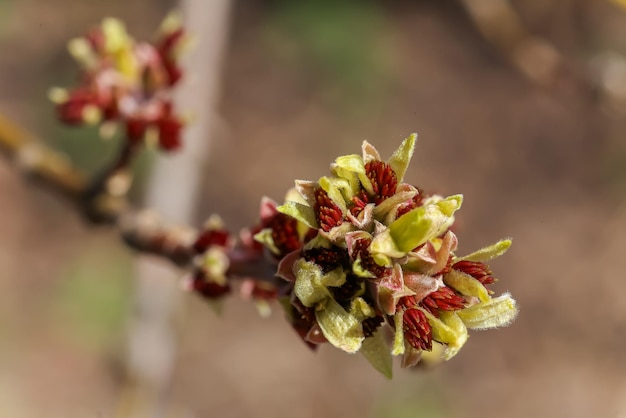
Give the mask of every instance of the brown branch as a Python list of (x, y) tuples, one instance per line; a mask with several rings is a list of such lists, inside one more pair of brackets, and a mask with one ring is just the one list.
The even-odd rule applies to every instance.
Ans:
[(125, 198), (131, 183), (131, 177), (128, 171), (128, 167), (138, 148), (137, 143), (125, 141), (120, 153), (114, 162), (93, 180), (89, 181), (86, 175), (75, 167), (66, 156), (50, 148), (25, 129), (16, 124), (0, 113), (0, 150), (8, 159), (13, 161), (24, 174), (68, 199), (72, 204), (76, 205), (80, 213), (93, 223), (114, 223), (119, 215), (127, 206)]
[(65, 197), (75, 201), (87, 186), (87, 177), (72, 165), (68, 158), (46, 146), (33, 135), (10, 120), (0, 113), (0, 149), (9, 159), (14, 161), (23, 172)]
[(141, 211), (139, 212), (129, 212), (120, 217), (118, 224), (122, 238), (128, 246), (143, 253), (157, 255), (170, 261), (180, 267), (188, 269), (192, 267), (195, 254), (192, 250), (192, 246), (198, 234), (197, 230), (187, 227), (166, 225), (157, 214), (151, 211)]
[[(180, 267), (187, 270), (193, 270), (197, 254), (193, 249), (193, 245), (198, 236), (198, 231), (187, 226), (166, 224), (154, 211), (145, 210), (136, 212), (128, 211), (121, 216), (118, 224), (121, 235), (124, 241), (129, 247), (142, 253), (156, 255), (167, 260)], [(276, 267), (262, 252), (239, 245), (227, 251), (230, 262), (228, 273), (229, 278), (253, 278), (258, 280), (277, 284)]]
[[(124, 242), (131, 248), (139, 252), (154, 255), (167, 260), (186, 270), (193, 270), (196, 254), (193, 250), (193, 244), (199, 234), (198, 230), (188, 226), (170, 225), (165, 222), (156, 214), (150, 211), (137, 211), (126, 201), (127, 193), (132, 180), (129, 167), (140, 146), (137, 142), (124, 141), (117, 158), (90, 182), (82, 172), (75, 168), (67, 158), (44, 144), (27, 131), (0, 114), (0, 148), (7, 157), (15, 161), (24, 172), (55, 192), (69, 199), (81, 214), (92, 224), (114, 225), (118, 230)], [(229, 277), (253, 277), (261, 281), (275, 282), (275, 268), (262, 254), (242, 247), (236, 247), (228, 251), (231, 264), (229, 271)]]

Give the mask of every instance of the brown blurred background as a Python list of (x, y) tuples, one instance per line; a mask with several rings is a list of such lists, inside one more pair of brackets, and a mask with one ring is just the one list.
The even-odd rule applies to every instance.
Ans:
[[(203, 174), (198, 224), (211, 213), (220, 213), (234, 231), (255, 222), (260, 198), (265, 194), (279, 201), (295, 179), (317, 179), (337, 155), (359, 152), (363, 138), (375, 144), (385, 157), (411, 132), (421, 135), (406, 181), (443, 194), (464, 193), (466, 202), (458, 217), (461, 255), (506, 236), (514, 237), (514, 246), (506, 256), (493, 263), (499, 292), (510, 290), (522, 307), (518, 320), (508, 329), (473, 333), (468, 344), (454, 360), (430, 370), (398, 370), (390, 383), (359, 358), (325, 346), (314, 355), (298, 340), (277, 309), (270, 319), (260, 319), (251, 304), (232, 298), (218, 317), (204, 302), (188, 294), (176, 317), (178, 354), (166, 402), (167, 417), (549, 417), (626, 417), (626, 281), (621, 266), (626, 248), (626, 141), (626, 10), (616, 2), (584, 0), (403, 0), (322, 1), (234, 0), (222, 72), (221, 95), (217, 109), (189, 109), (199, 118), (209, 113), (214, 116), (209, 158)], [(118, 416), (123, 384), (122, 350), (132, 297), (132, 255), (110, 230), (88, 228), (64, 202), (23, 180), (9, 161), (0, 163), (0, 417), (79, 418)], [(101, 166), (114, 144), (99, 142), (91, 129), (68, 129), (58, 125), (45, 93), (51, 85), (71, 85), (77, 72), (64, 44), (107, 16), (123, 18), (137, 39), (149, 38), (173, 1), (0, 0), (0, 109), (92, 171)], [(152, 157), (147, 153), (137, 166), (144, 173)], [(139, 198), (143, 181), (132, 192)]]

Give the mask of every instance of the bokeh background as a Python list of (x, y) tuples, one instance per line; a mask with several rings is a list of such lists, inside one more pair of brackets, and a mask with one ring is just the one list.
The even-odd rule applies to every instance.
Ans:
[[(462, 254), (509, 235), (515, 241), (510, 253), (492, 264), (499, 281), (495, 291), (512, 291), (522, 310), (513, 326), (498, 331), (474, 332), (465, 348), (452, 361), (431, 369), (397, 370), (393, 382), (383, 379), (360, 358), (325, 346), (315, 354), (307, 350), (276, 310), (268, 320), (260, 318), (251, 304), (232, 298), (218, 315), (200, 299), (186, 294), (175, 317), (177, 350), (174, 372), (162, 402), (166, 417), (553, 417), (626, 417), (626, 279), (622, 270), (626, 245), (626, 10), (619, 2), (583, 0), (383, 0), (342, 1), (234, 0), (221, 70), (220, 98), (215, 109), (190, 109), (197, 117), (212, 116), (209, 154), (203, 171), (197, 225), (211, 213), (219, 212), (233, 231), (255, 222), (260, 198), (265, 194), (279, 201), (295, 178), (315, 179), (326, 173), (329, 163), (338, 155), (359, 152), (363, 138), (375, 144), (385, 157), (411, 132), (417, 131), (421, 139), (406, 179), (432, 192), (466, 195), (458, 220)], [(23, 179), (10, 161), (2, 160), (0, 172), (0, 416), (27, 418), (121, 417), (124, 392), (123, 354), (133, 296), (133, 253), (123, 247), (115, 233), (104, 228), (91, 229), (63, 201)], [(49, 85), (71, 85), (77, 71), (64, 45), (108, 15), (123, 18), (137, 38), (149, 39), (162, 18), (175, 4), (169, 1), (0, 0), (0, 111), (69, 155), (84, 169), (95, 172), (115, 145), (100, 142), (91, 129), (69, 129), (58, 125), (46, 96)], [(146, 153), (138, 164), (139, 180), (132, 193), (139, 200), (153, 155)], [(172, 281), (181, 274), (172, 268)]]

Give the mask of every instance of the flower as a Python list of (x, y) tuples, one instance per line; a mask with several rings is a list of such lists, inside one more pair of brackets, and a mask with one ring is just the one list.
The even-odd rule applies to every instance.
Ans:
[(50, 97), (57, 105), (57, 112), (61, 121), (71, 125), (102, 124), (102, 132), (110, 131), (112, 127), (119, 125), (123, 127), (128, 141), (139, 142), (150, 137), (154, 137), (162, 150), (169, 151), (177, 149), (181, 146), (181, 134), (184, 123), (181, 117), (173, 111), (172, 90), (184, 74), (178, 64), (178, 56), (187, 39), (178, 16), (172, 14), (163, 21), (157, 40), (152, 43), (135, 41), (127, 32), (123, 22), (113, 18), (104, 19), (101, 25), (82, 37), (70, 41), (68, 49), (81, 67), (80, 85), (70, 90), (55, 88), (51, 90)]
[[(391, 355), (403, 355), (403, 367), (416, 366), (422, 352), (431, 350), (435, 342), (446, 346), (442, 358), (449, 359), (455, 356), (468, 339), (468, 329), (484, 329), (508, 325), (517, 315), (516, 303), (508, 293), (493, 299), (487, 286), (495, 280), (486, 262), (504, 253), (511, 244), (511, 240), (504, 240), (464, 257), (456, 257), (457, 237), (450, 229), (463, 200), (461, 195), (443, 196), (425, 194), (422, 190), (403, 181), (417, 138), (415, 134), (406, 138), (389, 159), (382, 160), (377, 150), (367, 141), (363, 142), (361, 155), (340, 156), (331, 166), (330, 174), (315, 181), (295, 181), (297, 194), (291, 193), (284, 204), (272, 209), (256, 239), (265, 245), (279, 262), (277, 274), (289, 283), (283, 302), (288, 318), (301, 337), (311, 346), (327, 342), (347, 352), (363, 354), (377, 370), (391, 377)], [(386, 328), (390, 328), (394, 335), (392, 345), (387, 343)]]
[(194, 256), (194, 267), (186, 286), (189, 290), (192, 290), (209, 301), (217, 301), (231, 292), (231, 285), (227, 275), (230, 265), (230, 258), (229, 254), (234, 244), (232, 236), (224, 227), (222, 220), (215, 215), (209, 218), (189, 249)]

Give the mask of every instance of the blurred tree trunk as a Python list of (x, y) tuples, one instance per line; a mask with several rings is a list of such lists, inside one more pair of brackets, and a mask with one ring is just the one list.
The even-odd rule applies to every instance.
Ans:
[[(230, 18), (231, 0), (181, 0), (181, 7), (185, 25), (193, 40), (193, 48), (182, 57), (185, 67), (185, 78), (177, 93), (177, 107), (194, 115), (193, 123), (185, 129), (184, 144), (182, 151), (175, 155), (162, 157), (156, 162), (146, 191), (144, 206), (155, 210), (167, 221), (188, 224), (196, 224), (195, 209), (198, 202), (199, 176), (203, 162), (207, 155), (215, 104), (218, 98), (222, 53), (226, 44)], [(129, 325), (127, 351), (124, 365), (128, 383), (122, 398), (119, 416), (137, 418), (166, 416), (169, 408), (167, 398), (176, 356), (176, 333), (174, 319), (180, 298), (179, 274), (160, 260), (143, 257), (137, 261), (134, 312)]]

